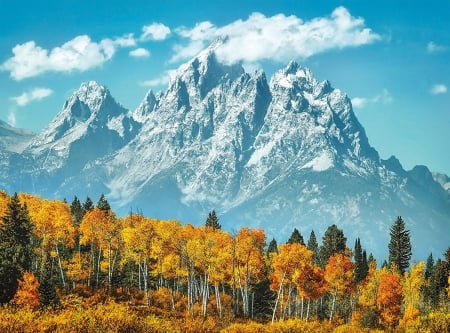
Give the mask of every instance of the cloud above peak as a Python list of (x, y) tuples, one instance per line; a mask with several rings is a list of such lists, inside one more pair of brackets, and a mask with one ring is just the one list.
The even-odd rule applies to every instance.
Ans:
[(16, 80), (21, 80), (39, 75), (48, 72), (71, 72), (75, 70), (84, 71), (97, 67), (112, 58), (118, 48), (136, 46), (136, 42), (131, 34), (114, 39), (106, 38), (97, 43), (91, 40), (88, 35), (80, 35), (67, 42), (62, 45), (49, 50), (42, 48), (33, 41), (28, 42), (16, 45), (12, 50), (13, 56), (0, 65), (0, 70), (5, 71), (9, 71), (12, 78)]
[(29, 104), (30, 102), (43, 99), (53, 94), (53, 90), (52, 90), (48, 88), (35, 88), (28, 92), (25, 92), (18, 96), (10, 98), (19, 106), (25, 106)]
[(215, 39), (221, 37), (226, 40), (221, 47), (217, 49), (217, 54), (220, 59), (227, 63), (243, 62), (252, 63), (264, 60), (272, 60), (285, 62), (295, 58), (305, 59), (314, 55), (335, 49), (340, 49), (370, 44), (381, 39), (380, 35), (365, 27), (364, 19), (353, 17), (345, 7), (338, 7), (328, 17), (319, 17), (305, 22), (293, 15), (288, 16), (281, 14), (268, 17), (260, 13), (253, 13), (245, 20), (238, 20), (222, 27), (218, 27), (208, 21), (198, 23), (192, 28), (181, 27), (175, 30), (178, 35), (187, 40), (187, 43), (174, 45), (174, 54), (170, 62), (176, 62), (194, 56)]
[(151, 40), (158, 41), (164, 40), (169, 36), (171, 32), (170, 28), (165, 25), (161, 23), (153, 23), (149, 25), (145, 25), (142, 29), (142, 34), (140, 38), (142, 42), (143, 41)]

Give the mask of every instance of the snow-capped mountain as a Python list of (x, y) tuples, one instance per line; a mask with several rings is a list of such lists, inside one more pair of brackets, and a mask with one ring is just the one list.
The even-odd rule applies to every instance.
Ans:
[(38, 159), (38, 167), (48, 172), (69, 168), (74, 172), (78, 171), (89, 162), (114, 152), (120, 148), (136, 135), (140, 127), (139, 123), (126, 114), (129, 112), (115, 101), (107, 88), (91, 81), (81, 85), (65, 103), (63, 109), (45, 129), (34, 138), (24, 151)]
[[(235, 230), (242, 226), (263, 227), (271, 237), (284, 241), (295, 226), (307, 237), (312, 229), (320, 235), (333, 223), (344, 229), (351, 247), (355, 237), (359, 237), (370, 252), (381, 253), (386, 252), (390, 226), (398, 215), (402, 215), (411, 231), (416, 255), (423, 258), (432, 251), (439, 255), (447, 248), (450, 231), (450, 196), (442, 176), (433, 175), (426, 167), (418, 167), (406, 172), (396, 158), (382, 160), (370, 144), (363, 128), (354, 114), (349, 97), (326, 81), (319, 82), (310, 71), (293, 62), (276, 72), (268, 82), (264, 72), (246, 73), (241, 65), (224, 65), (218, 59), (215, 52), (221, 45), (220, 40), (180, 68), (165, 92), (154, 93), (149, 91), (138, 108), (131, 112), (116, 103), (106, 88), (94, 82), (85, 83), (70, 98), (49, 126), (36, 136), (20, 156), (28, 167), (19, 176), (20, 182), (2, 185), (11, 191), (21, 190), (68, 198), (88, 195), (94, 198), (104, 192), (118, 213), (126, 214), (131, 209), (138, 209), (148, 215), (164, 218), (173, 218), (201, 224), (210, 210), (216, 209), (224, 228)], [(432, 243), (423, 245), (427, 239), (433, 239)]]

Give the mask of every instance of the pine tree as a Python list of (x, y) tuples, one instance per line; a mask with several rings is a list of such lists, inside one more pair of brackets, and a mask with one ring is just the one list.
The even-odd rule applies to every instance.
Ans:
[(445, 289), (448, 283), (448, 274), (446, 268), (446, 263), (440, 259), (438, 259), (435, 264), (431, 274), (429, 278), (429, 282), (424, 286), (424, 290), (423, 292), (425, 301), (429, 304), (432, 308), (437, 309), (439, 305), (441, 296), (445, 293)]
[(110, 205), (106, 198), (105, 197), (102, 193), (97, 203), (96, 207), (106, 212), (109, 212), (111, 209)]
[(301, 234), (298, 230), (299, 229), (295, 228), (294, 229), (290, 237), (287, 242), (289, 244), (297, 243), (298, 244), (305, 245), (304, 242), (303, 236)]
[(81, 224), (81, 221), (84, 215), (84, 210), (82, 205), (79, 199), (75, 196), (70, 206), (70, 209), (71, 215), (75, 225), (78, 226)]
[(31, 239), (33, 227), (31, 223), (26, 205), (22, 206), (16, 192), (11, 198), (7, 207), (7, 211), (0, 224), (0, 303), (7, 303), (14, 295), (18, 287), (18, 279), (20, 279), (25, 271), (30, 271), (32, 264), (32, 254)]
[(411, 247), (409, 231), (405, 229), (405, 224), (400, 215), (390, 229), (390, 241), (388, 246), (389, 250), (389, 265), (395, 264), (401, 273), (402, 275), (409, 266), (409, 262), (411, 257)]
[(321, 265), (324, 267), (331, 256), (336, 253), (341, 253), (345, 251), (346, 247), (346, 238), (344, 235), (343, 231), (334, 224), (327, 228), (323, 238), (322, 246), (320, 250), (320, 255)]
[(52, 267), (51, 262), (48, 261), (45, 265), (41, 280), (40, 279), (39, 294), (40, 302), (43, 307), (49, 307), (49, 306), (53, 307), (57, 306), (60, 302), (59, 298), (56, 292), (56, 289), (51, 268)]
[(221, 229), (221, 225), (219, 223), (219, 219), (217, 218), (215, 210), (212, 210), (208, 215), (208, 216), (205, 222), (205, 226), (207, 227), (211, 227), (214, 229)]
[(429, 256), (427, 259), (425, 271), (424, 276), (425, 274), (425, 279), (429, 279), (431, 277), (434, 267), (434, 261), (432, 253), (431, 252)]
[(274, 237), (270, 242), (268, 246), (267, 253), (268, 256), (271, 253), (276, 253), (274, 254), (278, 253), (278, 246), (276, 241)]
[(363, 253), (359, 238), (358, 237), (355, 241), (354, 252), (354, 260), (355, 264), (354, 271), (354, 275), (355, 281), (357, 284), (361, 282), (364, 278), (363, 257)]
[(83, 205), (84, 215), (87, 211), (88, 212), (94, 209), (94, 205), (93, 202), (89, 196), (88, 196), (85, 201)]
[(313, 263), (317, 265), (320, 263), (320, 258), (319, 247), (314, 231), (312, 230), (307, 244), (307, 248), (313, 252)]
[(367, 277), (369, 270), (369, 262), (368, 262), (366, 250), (363, 250), (362, 265), (362, 269), (361, 274), (362, 272), (362, 279), (365, 279)]

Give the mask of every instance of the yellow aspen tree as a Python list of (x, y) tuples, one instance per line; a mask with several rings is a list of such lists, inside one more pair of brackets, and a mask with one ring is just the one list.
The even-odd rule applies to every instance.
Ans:
[(75, 244), (75, 235), (76, 231), (71, 217), (69, 205), (59, 200), (45, 200), (38, 196), (22, 193), (20, 196), (21, 200), (26, 204), (34, 227), (34, 234), (37, 238), (36, 242), (37, 246), (35, 250), (40, 262), (36, 261), (36, 265), (35, 269), (38, 270), (38, 264), (41, 272), (49, 255), (57, 259), (61, 281), (64, 287), (66, 287), (66, 282), (62, 259), (60, 255), (59, 247), (62, 246), (69, 248), (73, 248)]
[(329, 320), (330, 322), (332, 319), (335, 311), (336, 303), (337, 295), (344, 296), (344, 295), (348, 296), (352, 294), (356, 291), (356, 287), (354, 283), (353, 274), (353, 264), (348, 256), (344, 254), (340, 253), (334, 253), (329, 259), (325, 269), (325, 279), (327, 282), (329, 292), (331, 293), (333, 298), (332, 303)]
[(145, 294), (146, 304), (150, 306), (149, 281), (149, 268), (152, 255), (152, 243), (156, 237), (156, 233), (155, 228), (156, 220), (149, 219), (142, 216), (135, 216), (132, 223), (125, 223), (126, 226), (121, 230), (121, 235), (124, 245), (124, 256), (134, 261), (138, 266), (138, 272), (139, 290), (143, 289)]
[(280, 319), (284, 319), (286, 312), (290, 308), (290, 304), (296, 282), (300, 284), (302, 277), (299, 273), (306, 265), (312, 261), (313, 252), (305, 247), (304, 245), (297, 243), (288, 243), (280, 246), (279, 251), (273, 258), (272, 264), (273, 272), (270, 277), (272, 290), (277, 291), (277, 295), (272, 315), (272, 322), (274, 322), (278, 305), (280, 305)]
[(7, 210), (7, 206), (10, 200), (9, 195), (5, 192), (2, 190), (0, 190), (0, 217), (3, 217), (5, 214)]
[(93, 276), (89, 278), (89, 282), (93, 280), (98, 287), (99, 283), (99, 276), (101, 267), (101, 263), (103, 242), (105, 238), (105, 233), (108, 228), (109, 220), (108, 214), (105, 211), (98, 208), (94, 208), (86, 213), (83, 218), (79, 228), (80, 238), (80, 244), (83, 245), (90, 246), (91, 258), (91, 264)]
[(450, 275), (449, 273), (448, 282), (449, 287), (447, 288), (447, 292), (449, 299), (450, 297)]
[(355, 319), (359, 317), (360, 323), (366, 326), (376, 326), (378, 321), (377, 314), (377, 309), (376, 298), (379, 285), (380, 281), (380, 271), (377, 269), (375, 261), (370, 261), (368, 273), (366, 277), (359, 285), (359, 295), (358, 302), (359, 308), (357, 316), (354, 316)]
[[(236, 286), (237, 284), (242, 301), (242, 309), (244, 316), (249, 316), (250, 300), (250, 293), (252, 284), (259, 282), (264, 278), (266, 271), (264, 256), (264, 249), (266, 236), (262, 229), (241, 228), (237, 234), (234, 240), (232, 263), (232, 282), (233, 288), (236, 292)], [(237, 302), (237, 296), (234, 301)]]
[(420, 309), (421, 294), (421, 290), (424, 283), (424, 271), (425, 263), (422, 261), (415, 265), (411, 265), (410, 272), (411, 273), (405, 272), (402, 280), (403, 302), (405, 309), (403, 318), (401, 324), (403, 325), (410, 321), (416, 319), (420, 314), (419, 307)]
[(220, 320), (222, 317), (223, 312), (219, 285), (231, 280), (232, 271), (230, 263), (232, 262), (232, 238), (228, 233), (218, 229), (209, 228), (208, 233), (214, 241), (214, 246), (212, 250), (210, 273), (210, 280), (214, 288), (216, 305)]

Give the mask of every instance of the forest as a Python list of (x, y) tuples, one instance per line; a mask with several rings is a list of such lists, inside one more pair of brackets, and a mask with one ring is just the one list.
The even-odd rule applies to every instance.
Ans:
[(9, 194), (0, 190), (0, 332), (382, 332), (450, 332), (450, 247), (444, 254), (432, 254), (424, 261), (411, 264), (411, 245), (406, 223), (400, 216), (393, 219), (390, 231), (389, 258), (379, 264), (362, 246), (364, 240), (359, 239), (350, 247), (342, 230), (336, 225), (329, 226), (319, 242), (313, 230), (306, 241), (298, 229), (294, 229), (288, 241), (282, 244), (267, 239), (264, 230), (244, 227), (234, 233), (222, 230), (219, 219), (214, 210), (210, 212), (201, 226), (180, 223), (174, 220), (160, 220), (133, 213), (121, 218), (116, 215), (103, 194), (95, 204), (88, 196), (83, 203), (76, 196), (70, 204), (64, 200), (51, 200), (25, 193)]

